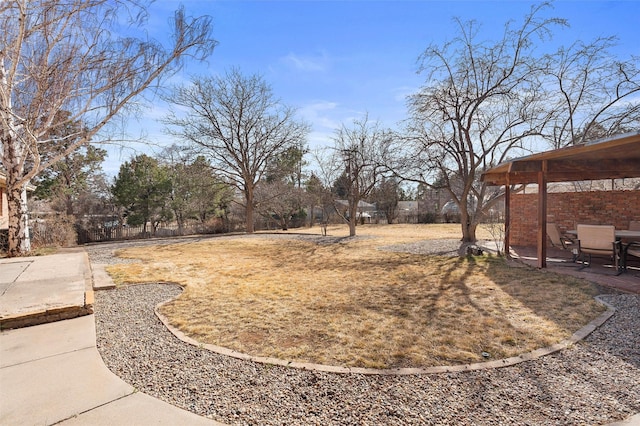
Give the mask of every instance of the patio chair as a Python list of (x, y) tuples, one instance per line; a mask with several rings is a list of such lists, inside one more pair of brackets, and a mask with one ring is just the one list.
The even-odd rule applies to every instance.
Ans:
[(582, 265), (580, 271), (586, 267), (585, 259), (585, 255), (588, 255), (589, 259), (588, 265), (591, 266), (592, 255), (612, 257), (617, 276), (623, 271), (620, 264), (621, 252), (621, 243), (615, 237), (615, 227), (611, 225), (587, 225), (577, 224), (577, 240), (578, 250), (581, 260)]
[(633, 256), (639, 258), (640, 258), (640, 242), (633, 242), (628, 245), (624, 251), (623, 264), (623, 270), (627, 271), (627, 260), (628, 256)]
[(574, 239), (568, 236), (561, 233), (559, 228), (556, 223), (547, 223), (546, 231), (549, 238), (553, 247), (560, 248), (564, 250), (572, 250), (572, 262), (575, 262), (577, 255), (576, 243)]

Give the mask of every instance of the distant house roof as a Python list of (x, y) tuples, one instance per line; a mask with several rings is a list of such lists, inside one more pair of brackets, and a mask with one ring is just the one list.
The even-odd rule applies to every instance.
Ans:
[[(358, 210), (365, 211), (375, 211), (377, 207), (376, 206), (375, 204), (368, 203), (364, 201), (359, 201), (357, 206)], [(346, 200), (335, 200), (336, 204), (343, 205), (341, 206), (347, 207), (348, 205), (348, 201)]]
[(417, 211), (418, 209), (418, 201), (398, 201), (398, 210)]
[(640, 177), (640, 131), (609, 138), (536, 154), (515, 159), (501, 164), (486, 171), (482, 176), (482, 180), (491, 185), (520, 184), (534, 183), (538, 181), (538, 172), (544, 172), (547, 182), (561, 182), (589, 180), (627, 178)]

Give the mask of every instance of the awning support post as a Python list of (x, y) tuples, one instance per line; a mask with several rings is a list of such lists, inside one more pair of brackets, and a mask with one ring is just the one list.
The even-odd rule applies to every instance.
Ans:
[(547, 264), (546, 230), (547, 220), (547, 160), (543, 160), (537, 177), (538, 189), (538, 218), (537, 222), (538, 226), (537, 235), (537, 250), (538, 268), (546, 268)]

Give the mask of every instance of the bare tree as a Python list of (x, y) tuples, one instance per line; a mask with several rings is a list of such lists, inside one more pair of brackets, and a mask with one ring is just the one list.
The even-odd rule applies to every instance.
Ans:
[(177, 86), (167, 100), (187, 111), (185, 116), (179, 116), (174, 111), (166, 117), (165, 122), (168, 126), (167, 132), (180, 137), (211, 159), (213, 168), (243, 195), (246, 215), (246, 232), (254, 232), (255, 189), (266, 171), (270, 160), (290, 148), (304, 145), (309, 125), (295, 119), (295, 110), (282, 104), (275, 98), (269, 85), (258, 75), (247, 77), (242, 75), (239, 70), (233, 69), (222, 76), (194, 78), (191, 85)]
[[(29, 250), (25, 190), (31, 179), (81, 146), (98, 141), (101, 131), (148, 89), (159, 86), (161, 79), (177, 71), (185, 55), (199, 60), (206, 58), (212, 51), (216, 43), (211, 37), (211, 21), (209, 17), (187, 18), (183, 9), (177, 10), (171, 23), (172, 45), (166, 47), (145, 37), (120, 36), (119, 31), (142, 34), (146, 17), (145, 0), (91, 0), (79, 1), (45, 0), (6, 0), (0, 4), (0, 137), (2, 144), (0, 157), (7, 176), (7, 190), (9, 214), (9, 256), (15, 256)], [(50, 135), (62, 135), (57, 129), (76, 122), (84, 123), (77, 133), (58, 138)], [(49, 146), (66, 143), (67, 147), (43, 160), (41, 152), (57, 152)], [(122, 27), (122, 17), (129, 18), (129, 28)], [(58, 113), (63, 110), (71, 113), (67, 116)]]
[(426, 73), (426, 85), (408, 99), (409, 115), (405, 136), (392, 139), (386, 149), (386, 157), (394, 160), (390, 166), (401, 178), (431, 187), (439, 180), (438, 186), (442, 185), (458, 206), (460, 211), (463, 242), (475, 242), (476, 228), (485, 210), (496, 202), (496, 193), (478, 180), (483, 171), (513, 155), (528, 150), (527, 142), (540, 135), (549, 116), (545, 109), (545, 89), (542, 77), (544, 69), (534, 56), (535, 42), (550, 37), (552, 26), (565, 24), (561, 19), (544, 19), (539, 16), (546, 5), (535, 6), (518, 28), (512, 28), (512, 22), (506, 24), (502, 38), (494, 42), (485, 41), (474, 22), (457, 21), (459, 36), (441, 46), (430, 45), (421, 56), (421, 72)]
[(354, 121), (352, 127), (348, 128), (344, 125), (337, 131), (334, 140), (334, 164), (342, 164), (344, 172), (340, 177), (347, 200), (347, 215), (343, 218), (349, 223), (350, 236), (356, 236), (356, 224), (359, 203), (367, 197), (375, 187), (385, 169), (380, 152), (388, 133), (382, 130), (377, 122), (373, 123), (369, 122), (367, 115), (362, 119)]
[(264, 177), (256, 188), (256, 204), (259, 214), (268, 219), (277, 219), (282, 229), (287, 231), (292, 219), (302, 219), (304, 215), (303, 207), (307, 199), (302, 183), (304, 177), (303, 168), (306, 164), (303, 158), (307, 151), (304, 146), (292, 146), (270, 160)]
[(550, 141), (553, 148), (557, 148), (623, 133), (640, 127), (640, 102), (632, 98), (640, 93), (640, 57), (635, 56), (625, 60), (614, 57), (609, 50), (617, 43), (615, 37), (597, 38), (591, 43), (577, 42), (567, 48), (561, 48), (554, 54), (547, 56), (547, 76), (551, 90), (547, 99), (553, 116), (546, 136)]
[(270, 182), (262, 180), (256, 187), (255, 196), (257, 207), (257, 211), (264, 217), (268, 219), (277, 221), (282, 230), (288, 230), (292, 220), (296, 218), (301, 218), (305, 196), (304, 189), (290, 184), (281, 180), (277, 180)]
[(202, 155), (195, 156), (192, 151), (184, 149), (176, 145), (171, 145), (163, 150), (158, 158), (163, 166), (167, 169), (171, 182), (170, 205), (176, 220), (179, 234), (183, 235), (185, 224), (191, 219), (195, 219), (204, 226), (210, 218), (225, 218), (227, 214), (227, 207), (233, 196), (233, 190), (213, 170), (208, 160)]

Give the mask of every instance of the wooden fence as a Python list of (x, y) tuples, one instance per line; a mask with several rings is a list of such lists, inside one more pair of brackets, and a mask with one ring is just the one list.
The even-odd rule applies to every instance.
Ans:
[(201, 234), (209, 234), (226, 232), (220, 224), (210, 225), (195, 224), (191, 225), (187, 225), (180, 229), (176, 225), (163, 227), (160, 227), (154, 231), (152, 227), (147, 226), (146, 232), (142, 225), (138, 226), (124, 226), (108, 227), (88, 229), (81, 229), (77, 230), (77, 236), (78, 244), (83, 244), (93, 242), (100, 242), (139, 239), (155, 237), (168, 237)]

